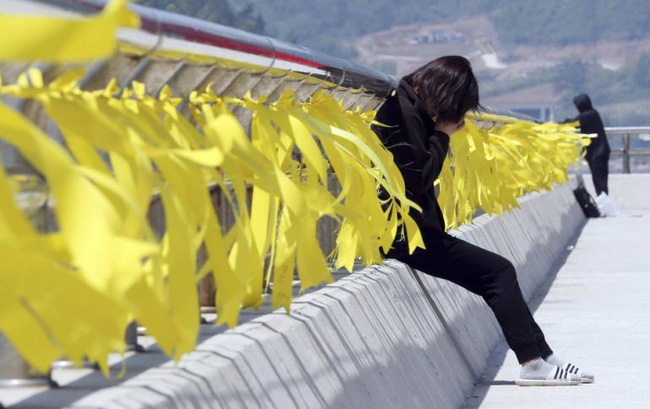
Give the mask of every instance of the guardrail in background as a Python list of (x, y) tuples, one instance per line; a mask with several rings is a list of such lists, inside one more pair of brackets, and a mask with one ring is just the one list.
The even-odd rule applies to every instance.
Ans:
[(622, 138), (622, 149), (618, 150), (612, 150), (612, 156), (618, 157), (622, 157), (623, 165), (623, 173), (627, 174), (631, 173), (631, 168), (630, 161), (631, 157), (650, 157), (650, 150), (631, 149), (630, 137), (633, 136), (650, 135), (650, 127), (646, 126), (647, 127), (606, 127), (605, 130), (608, 138), (613, 135), (620, 135)]

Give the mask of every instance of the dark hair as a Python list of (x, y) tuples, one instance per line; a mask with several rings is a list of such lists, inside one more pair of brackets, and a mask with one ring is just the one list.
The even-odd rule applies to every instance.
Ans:
[(436, 121), (447, 122), (460, 122), (468, 111), (480, 109), (478, 83), (472, 69), (471, 64), (467, 59), (461, 56), (445, 56), (436, 59), (419, 68), (412, 73), (404, 77), (404, 81), (408, 82), (422, 100), (430, 114), (434, 116)]

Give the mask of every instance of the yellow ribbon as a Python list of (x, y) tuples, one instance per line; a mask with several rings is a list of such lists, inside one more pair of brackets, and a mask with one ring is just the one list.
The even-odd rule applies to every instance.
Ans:
[(0, 15), (0, 61), (42, 61), (55, 63), (60, 62), (78, 62), (87, 61), (109, 57), (115, 51), (117, 44), (115, 33), (118, 27), (138, 27), (140, 23), (138, 16), (127, 9), (126, 5), (129, 0), (112, 0), (99, 15), (88, 18), (74, 18), (35, 16), (27, 16), (11, 14)]
[[(211, 273), (216, 284), (217, 322), (235, 326), (241, 309), (260, 306), (264, 290), (272, 287), (274, 306), (290, 310), (296, 272), (302, 289), (332, 280), (329, 266), (351, 270), (357, 258), (365, 264), (377, 263), (403, 225), (411, 252), (425, 244), (409, 212), (420, 207), (406, 198), (404, 181), (390, 154), (370, 128), (375, 112), (345, 111), (343, 104), (321, 90), (302, 104), (290, 90), (270, 106), (265, 100), (218, 98), (210, 88), (190, 95), (191, 121), (176, 109), (180, 102), (166, 86), (156, 100), (147, 94), (144, 84), (135, 82), (118, 97), (115, 80), (101, 90), (88, 93), (76, 85), (84, 71), (70, 71), (46, 85), (40, 72), (32, 69), (20, 76), (16, 84), (0, 85), (0, 94), (37, 101), (62, 132), (64, 148), (18, 113), (0, 103), (0, 139), (14, 146), (45, 178), (55, 204), (56, 232), (39, 233), (15, 202), (16, 187), (0, 166), (0, 309), (0, 328), (32, 366), (46, 373), (52, 360), (64, 355), (77, 362), (87, 357), (108, 373), (107, 355), (112, 351), (124, 351), (124, 329), (134, 318), (146, 326), (165, 352), (176, 359), (194, 348), (199, 328), (198, 280)], [(469, 222), (478, 207), (495, 214), (517, 206), (516, 197), (566, 181), (568, 166), (579, 158), (581, 146), (587, 144), (571, 125), (538, 125), (505, 117), (482, 115), (470, 119), (500, 123), (489, 129), (479, 128), (470, 120), (465, 130), (452, 137), (451, 152), (438, 181), (441, 205), (450, 228)], [(0, 60), (67, 62), (109, 57), (114, 51), (117, 26), (137, 27), (139, 19), (126, 9), (126, 0), (113, 0), (99, 15), (89, 18), (0, 16)], [(334, 250), (326, 255), (318, 242), (318, 228), (325, 218), (337, 225)], [(159, 196), (164, 212), (164, 231), (154, 232), (147, 219), (153, 194)], [(220, 219), (207, 186), (214, 186), (233, 218), (231, 225)], [(234, 105), (251, 112), (250, 138), (229, 108)], [(203, 247), (208, 257), (202, 266), (196, 266), (197, 254)], [(382, 202), (377, 195), (380, 186), (390, 196)]]

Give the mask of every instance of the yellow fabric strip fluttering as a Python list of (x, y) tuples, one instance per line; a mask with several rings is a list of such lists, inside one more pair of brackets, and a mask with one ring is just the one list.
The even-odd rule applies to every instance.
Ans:
[[(552, 189), (554, 184), (567, 182), (569, 168), (580, 159), (582, 147), (589, 145), (589, 139), (576, 132), (575, 124), (536, 123), (503, 116), (487, 114), (469, 114), (465, 128), (452, 136), (450, 143), (450, 153), (444, 164), (440, 177), (436, 182), (440, 187), (439, 201), (449, 230), (472, 221), (473, 214), (480, 208), (488, 214), (499, 214), (519, 206), (516, 199), (530, 192)], [(486, 121), (496, 125), (485, 127), (477, 124)]]
[(116, 30), (120, 27), (138, 27), (140, 23), (139, 17), (126, 8), (127, 0), (112, 0), (99, 15), (86, 18), (41, 16), (8, 14), (0, 15), (0, 61), (37, 61), (56, 63), (91, 61), (97, 59), (110, 57), (117, 47)]
[[(176, 358), (193, 349), (199, 329), (198, 279), (212, 273), (216, 284), (217, 322), (235, 326), (241, 308), (259, 306), (264, 288), (273, 285), (273, 306), (290, 309), (295, 271), (299, 276), (302, 289), (332, 280), (328, 265), (330, 260), (351, 270), (356, 257), (369, 264), (381, 261), (380, 249), (388, 250), (400, 224), (405, 222), (412, 248), (423, 245), (417, 228), (408, 215), (413, 204), (406, 197), (404, 183), (392, 158), (369, 127), (372, 114), (344, 111), (342, 104), (323, 92), (302, 105), (290, 91), (271, 105), (249, 98), (223, 100), (209, 90), (191, 95), (192, 122), (177, 111), (178, 100), (165, 88), (157, 100), (147, 94), (143, 85), (137, 82), (119, 94), (114, 80), (103, 90), (87, 92), (76, 85), (83, 72), (70, 72), (46, 85), (39, 70), (31, 69), (12, 84), (0, 86), (0, 95), (36, 100), (59, 128), (66, 146), (60, 145), (17, 112), (0, 104), (0, 139), (14, 146), (45, 178), (54, 202), (57, 231), (38, 234), (21, 213), (12, 196), (6, 175), (0, 173), (3, 228), (0, 243), (10, 255), (0, 269), (0, 281), (7, 313), (0, 316), (0, 329), (35, 368), (45, 371), (52, 360), (61, 355), (78, 362), (85, 357), (98, 363), (107, 374), (107, 352), (124, 350), (124, 329), (134, 319), (147, 327), (164, 352)], [(325, 215), (341, 223), (334, 254), (322, 254), (316, 227)], [(153, 194), (158, 194), (164, 209), (165, 229), (159, 241), (146, 219)], [(226, 199), (235, 221), (227, 230), (221, 223), (207, 186), (214, 184)], [(251, 135), (247, 136), (229, 106), (238, 106), (252, 112)], [(388, 210), (384, 210), (376, 189), (381, 185), (390, 194)], [(204, 247), (208, 258), (197, 274), (197, 254)], [(342, 186), (336, 195), (327, 188), (332, 177)], [(45, 275), (35, 290), (35, 274)], [(101, 320), (94, 316), (99, 307)]]
[[(239, 203), (245, 201), (244, 186), (252, 186), (252, 202), (250, 214), (244, 206), (231, 206), (238, 209), (236, 229), (241, 240), (237, 242), (236, 253), (243, 261), (251, 264), (246, 268), (257, 291), (261, 291), (262, 277), (273, 278), (273, 305), (288, 308), (291, 300), (294, 269), (298, 274), (303, 289), (332, 279), (327, 264), (329, 256), (322, 253), (316, 233), (318, 223), (325, 215), (342, 223), (337, 237), (336, 266), (352, 270), (355, 258), (360, 256), (367, 263), (379, 262), (381, 258), (380, 248), (388, 250), (401, 220), (410, 220), (409, 208), (416, 205), (406, 198), (403, 180), (389, 153), (370, 130), (368, 121), (359, 113), (346, 112), (342, 105), (324, 92), (315, 93), (308, 104), (300, 105), (290, 90), (270, 106), (249, 97), (242, 99), (227, 99), (228, 103), (247, 109), (252, 113), (250, 141), (241, 135), (219, 168), (228, 176)], [(207, 136), (215, 131), (211, 125), (211, 116), (226, 111), (223, 100), (215, 96), (208, 87), (205, 93), (191, 95), (191, 108), (195, 121), (204, 127)], [(381, 183), (391, 195), (389, 211), (384, 211), (376, 189)], [(418, 230), (412, 224), (409, 237), (414, 246), (423, 246)], [(337, 195), (331, 192), (327, 185), (333, 174), (342, 189)], [(263, 273), (264, 260), (268, 254), (272, 261)], [(259, 302), (259, 293), (250, 301)]]
[[(122, 91), (113, 80), (103, 90), (87, 92), (77, 86), (84, 71), (71, 71), (46, 84), (40, 71), (31, 69), (11, 84), (0, 85), (0, 95), (37, 101), (61, 133), (64, 143), (58, 143), (21, 114), (0, 103), (0, 139), (14, 147), (43, 177), (51, 194), (56, 230), (41, 233), (16, 202), (16, 185), (0, 165), (0, 330), (34, 368), (46, 373), (52, 361), (62, 356), (77, 362), (87, 359), (96, 363), (108, 374), (108, 353), (125, 351), (125, 327), (134, 320), (145, 326), (165, 353), (177, 359), (194, 348), (199, 329), (198, 281), (210, 273), (215, 280), (217, 323), (235, 326), (241, 309), (260, 306), (265, 289), (272, 288), (272, 305), (290, 310), (296, 273), (302, 289), (331, 281), (330, 266), (351, 270), (359, 258), (365, 265), (381, 262), (381, 252), (389, 249), (398, 231), (405, 231), (411, 252), (425, 245), (409, 212), (419, 207), (407, 199), (404, 182), (391, 156), (370, 128), (375, 113), (345, 110), (342, 103), (321, 90), (303, 104), (290, 90), (270, 105), (264, 98), (220, 98), (209, 87), (189, 96), (190, 119), (179, 112), (180, 101), (165, 87), (156, 99), (147, 94), (144, 84), (135, 82)], [(466, 129), (451, 139), (451, 152), (439, 180), (442, 206), (450, 228), (469, 221), (477, 207), (497, 214), (517, 205), (516, 198), (530, 191), (547, 189), (566, 180), (567, 167), (579, 158), (582, 139), (571, 126), (538, 125), (509, 118), (480, 116), (472, 119), (499, 122), (500, 127), (479, 128), (470, 120)], [(76, 62), (109, 57), (116, 47), (115, 31), (119, 26), (136, 27), (139, 19), (126, 9), (126, 0), (112, 0), (100, 15), (84, 19), (0, 15), (0, 61)], [(318, 238), (318, 224), (326, 217), (337, 225), (334, 252), (324, 255)], [(155, 232), (148, 219), (153, 195), (159, 198), (164, 211), (164, 230)], [(251, 113), (250, 133), (245, 132), (232, 110), (233, 106)], [(228, 209), (216, 209), (212, 190), (223, 197)], [(220, 218), (219, 210), (233, 214), (232, 226)], [(197, 255), (204, 250), (207, 258), (197, 267)], [(380, 186), (388, 197), (378, 198)]]
[[(425, 246), (409, 211), (418, 206), (407, 199), (404, 182), (390, 155), (370, 128), (375, 112), (346, 111), (341, 103), (322, 91), (303, 104), (289, 91), (272, 104), (248, 96), (242, 99), (220, 98), (210, 88), (190, 95), (190, 120), (177, 110), (179, 102), (166, 87), (157, 100), (147, 94), (143, 84), (137, 83), (119, 93), (114, 80), (103, 90), (90, 92), (79, 89), (77, 82), (84, 72), (70, 72), (46, 85), (39, 70), (29, 70), (14, 83), (0, 87), (0, 95), (37, 100), (62, 133), (64, 148), (15, 111), (0, 105), (0, 138), (14, 146), (45, 177), (55, 204), (57, 232), (38, 234), (16, 205), (5, 173), (0, 173), (0, 241), (7, 261), (0, 269), (3, 306), (10, 313), (0, 316), (0, 329), (34, 367), (45, 371), (51, 361), (62, 354), (77, 362), (85, 358), (98, 362), (106, 373), (108, 352), (124, 350), (124, 327), (134, 319), (146, 326), (163, 350), (176, 359), (193, 349), (199, 328), (198, 280), (211, 273), (216, 284), (217, 323), (235, 326), (241, 309), (260, 305), (264, 288), (272, 286), (272, 305), (290, 310), (295, 272), (303, 289), (332, 280), (328, 265), (351, 270), (356, 259), (368, 264), (381, 262), (381, 250), (388, 251), (401, 225), (405, 226), (410, 250)], [(530, 191), (549, 188), (566, 180), (567, 167), (579, 158), (582, 138), (572, 126), (500, 120), (501, 126), (485, 129), (468, 120), (466, 129), (451, 138), (451, 151), (440, 178), (442, 207), (450, 228), (469, 221), (478, 207), (495, 214), (517, 206), (516, 198)], [(317, 225), (325, 216), (338, 222), (335, 252), (324, 255), (318, 240)], [(158, 193), (164, 209), (165, 229), (159, 240), (146, 219), (153, 195)], [(224, 197), (234, 218), (233, 226), (223, 226), (208, 190), (210, 184)], [(234, 105), (251, 113), (251, 132), (248, 136), (231, 110)], [(197, 273), (197, 252), (206, 249), (207, 258)], [(377, 196), (380, 187), (389, 194), (383, 201)], [(332, 179), (340, 188), (330, 189)]]

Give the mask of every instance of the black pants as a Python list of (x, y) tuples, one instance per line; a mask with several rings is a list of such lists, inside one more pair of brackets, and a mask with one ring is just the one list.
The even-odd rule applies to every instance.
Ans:
[(610, 153), (606, 152), (587, 159), (592, 175), (592, 177), (596, 193), (597, 196), (602, 192), (609, 194), (608, 189), (608, 164)]
[(504, 334), (509, 347), (514, 351), (520, 364), (538, 357), (546, 358), (553, 353), (548, 345), (540, 328), (535, 321), (521, 293), (514, 267), (511, 262), (501, 256), (444, 233), (433, 230), (421, 229), (427, 250), (418, 249), (410, 256), (403, 242), (397, 244), (386, 256), (401, 261), (426, 274), (448, 280), (482, 297), (492, 310)]

